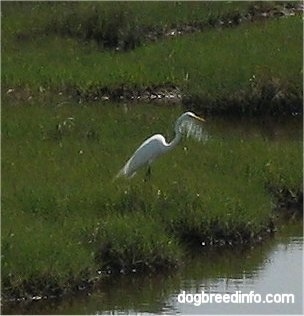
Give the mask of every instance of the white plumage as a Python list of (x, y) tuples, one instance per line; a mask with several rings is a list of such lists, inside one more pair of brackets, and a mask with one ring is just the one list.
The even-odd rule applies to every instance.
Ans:
[(184, 112), (177, 120), (175, 126), (175, 138), (168, 144), (165, 139), (161, 134), (157, 134), (152, 136), (143, 142), (130, 158), (125, 165), (119, 172), (116, 177), (122, 176), (129, 177), (133, 177), (138, 169), (146, 165), (150, 166), (150, 165), (156, 158), (170, 150), (176, 146), (179, 142), (182, 136), (182, 135), (191, 136), (199, 140), (201, 140), (203, 136), (203, 131), (201, 123), (205, 121), (204, 119), (199, 117), (191, 112)]

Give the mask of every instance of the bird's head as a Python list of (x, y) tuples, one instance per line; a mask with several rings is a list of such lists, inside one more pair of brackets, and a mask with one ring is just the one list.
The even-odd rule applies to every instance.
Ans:
[(184, 120), (186, 119), (190, 119), (191, 121), (191, 119), (201, 122), (205, 122), (205, 119), (201, 117), (198, 116), (192, 112), (188, 111), (184, 113), (180, 116), (180, 119)]
[(201, 117), (198, 116), (192, 112), (189, 111), (184, 113), (178, 118), (176, 122), (175, 129), (176, 133), (180, 133), (187, 136), (187, 137), (191, 136), (199, 140), (201, 140), (202, 139), (204, 135), (202, 125), (205, 121), (205, 119)]

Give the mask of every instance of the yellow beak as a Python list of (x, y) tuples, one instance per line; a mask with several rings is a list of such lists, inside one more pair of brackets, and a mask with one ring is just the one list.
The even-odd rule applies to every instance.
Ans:
[(194, 118), (202, 122), (203, 122), (207, 121), (205, 119), (200, 117), (196, 115), (195, 114)]

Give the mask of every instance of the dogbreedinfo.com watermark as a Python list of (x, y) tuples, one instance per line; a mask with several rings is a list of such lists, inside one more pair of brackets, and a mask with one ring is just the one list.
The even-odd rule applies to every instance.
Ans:
[(241, 291), (237, 291), (232, 294), (228, 293), (207, 293), (203, 292), (194, 294), (183, 291), (177, 295), (178, 302), (182, 304), (192, 304), (195, 306), (199, 306), (203, 304), (218, 304), (222, 303), (247, 304), (294, 304), (294, 294), (283, 294), (285, 293), (268, 294), (262, 295), (251, 290), (249, 293), (242, 293)]

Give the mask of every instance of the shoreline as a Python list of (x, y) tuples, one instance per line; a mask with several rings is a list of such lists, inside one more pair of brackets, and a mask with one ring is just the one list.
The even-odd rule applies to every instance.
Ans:
[[(68, 282), (69, 286), (61, 288), (57, 286), (51, 287), (47, 286), (48, 290), (37, 290), (42, 283), (52, 284), (54, 280), (41, 280), (37, 279), (36, 281), (26, 280), (20, 292), (26, 291), (27, 288), (32, 289), (32, 292), (29, 291), (26, 296), (21, 296), (12, 294), (20, 291), (20, 286), (17, 288), (6, 289), (7, 294), (3, 295), (3, 284), (2, 287), (2, 296), (3, 304), (9, 305), (18, 303), (29, 303), (41, 300), (52, 300), (61, 298), (92, 290), (101, 284), (104, 278), (115, 277), (122, 275), (136, 274), (139, 275), (148, 273), (153, 275), (155, 273), (172, 273), (177, 271), (184, 264), (180, 262), (169, 267), (159, 269), (156, 267), (144, 268), (142, 271), (134, 266), (127, 268), (124, 272), (112, 270), (98, 270), (96, 275), (92, 276), (88, 271), (81, 271), (79, 275), (83, 275), (82, 279), (72, 277)], [(299, 220), (303, 220), (303, 214), (302, 210), (303, 204), (303, 193), (299, 192), (298, 200), (298, 204), (293, 204), (293, 208), (286, 208), (286, 205), (290, 205), (290, 197), (284, 201), (281, 199), (278, 209), (274, 210), (270, 216), (268, 225), (261, 231), (257, 235), (247, 230), (243, 236), (239, 233), (238, 240), (234, 241), (226, 239), (211, 240), (206, 239), (203, 243), (200, 239), (198, 244), (194, 235), (192, 241), (190, 237), (184, 244), (183, 247), (186, 247), (186, 253), (196, 251), (202, 247), (208, 251), (220, 248), (225, 248), (232, 249), (235, 247), (240, 247), (244, 248), (253, 246), (264, 242), (270, 238), (274, 238), (281, 225), (285, 225), (290, 221)], [(38, 287), (34, 284), (37, 282)]]

